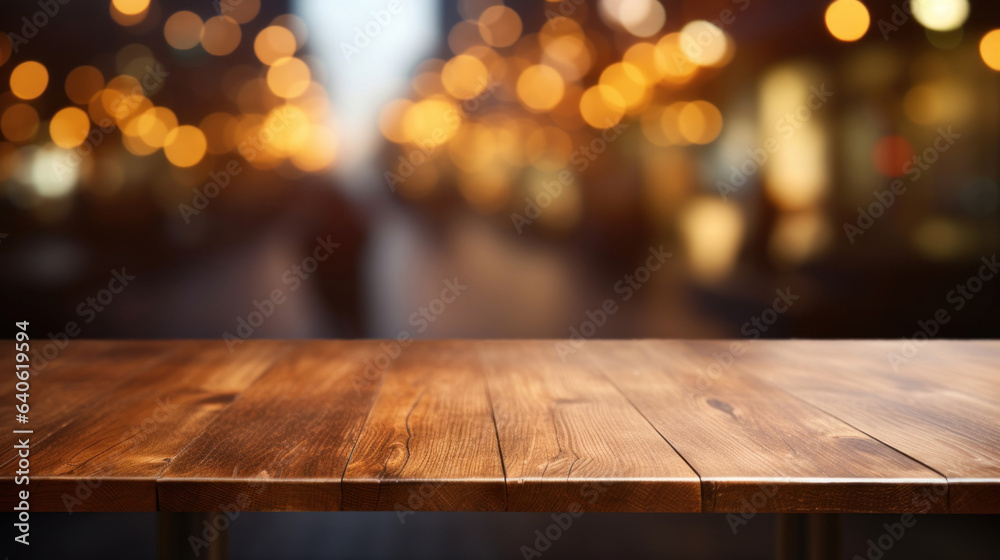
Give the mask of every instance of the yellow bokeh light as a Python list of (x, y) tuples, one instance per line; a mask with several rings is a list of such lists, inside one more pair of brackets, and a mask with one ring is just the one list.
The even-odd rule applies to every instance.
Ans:
[(113, 7), (123, 14), (133, 16), (143, 13), (149, 6), (151, 0), (112, 0)]
[(183, 125), (175, 128), (166, 136), (163, 149), (168, 161), (178, 167), (190, 167), (198, 163), (205, 156), (207, 145), (205, 137), (201, 130), (196, 127), (188, 125)]
[(92, 66), (80, 66), (71, 71), (66, 77), (65, 86), (65, 91), (70, 100), (77, 104), (87, 104), (94, 96), (99, 91), (104, 87), (104, 79), (102, 73), (96, 68)]
[(266, 77), (268, 88), (276, 95), (283, 98), (294, 98), (305, 92), (311, 82), (311, 73), (307, 64), (300, 59), (293, 57), (285, 57), (275, 62), (269, 67)]
[(488, 8), (480, 15), (478, 22), (478, 30), (483, 40), (489, 45), (495, 47), (506, 47), (515, 43), (522, 33), (522, 21), (516, 12), (510, 8), (502, 5), (496, 5)]
[(616, 90), (625, 104), (626, 111), (631, 112), (646, 105), (651, 97), (651, 89), (647, 87), (644, 74), (639, 68), (629, 63), (616, 63), (607, 67), (602, 73), (599, 79), (599, 84)]
[(57, 112), (52, 118), (49, 125), (49, 130), (53, 143), (62, 148), (75, 148), (84, 142), (90, 130), (90, 122), (87, 113), (77, 107), (67, 107)]
[(915, 0), (910, 3), (910, 8), (915, 19), (926, 28), (935, 31), (950, 31), (960, 28), (965, 22), (969, 14), (969, 5), (968, 0)]
[(687, 141), (694, 144), (707, 144), (716, 139), (721, 131), (723, 122), (721, 114), (715, 106), (706, 101), (695, 101), (684, 105), (677, 114), (677, 125), (680, 132)]
[(423, 100), (412, 105), (406, 112), (403, 119), (403, 135), (411, 142), (424, 147), (434, 147), (444, 143), (456, 134), (463, 121), (462, 116), (457, 107), (445, 98), (436, 97)]
[(652, 84), (658, 82), (666, 75), (668, 62), (667, 57), (663, 49), (659, 49), (654, 44), (646, 42), (640, 42), (630, 47), (623, 55), (623, 62), (628, 64), (636, 68), (642, 73), (644, 78), (647, 83)]
[(661, 38), (656, 45), (656, 49), (659, 53), (654, 60), (654, 64), (662, 64), (662, 81), (669, 84), (682, 84), (691, 80), (698, 69), (698, 65), (691, 61), (685, 54), (681, 46), (681, 33), (670, 33)]
[(164, 36), (168, 44), (172, 47), (179, 50), (185, 50), (190, 49), (198, 45), (201, 40), (201, 36), (204, 24), (201, 18), (195, 13), (188, 11), (179, 11), (170, 16), (164, 26)]
[(26, 61), (15, 67), (10, 76), (10, 89), (13, 94), (19, 98), (27, 100), (34, 99), (41, 95), (45, 90), (48, 84), (49, 77), (47, 69), (41, 63), (34, 61)]
[(215, 16), (206, 21), (201, 32), (201, 43), (206, 52), (216, 56), (228, 55), (238, 47), (242, 37), (241, 29), (238, 23), (228, 16)]
[(447, 62), (443, 68), (441, 75), (442, 84), (447, 92), (458, 99), (470, 99), (481, 93), (488, 84), (489, 74), (487, 68), (478, 58), (468, 55), (458, 55)]
[(544, 65), (533, 65), (525, 69), (520, 75), (517, 82), (517, 93), (520, 100), (526, 107), (534, 111), (548, 111), (557, 105), (563, 97), (565, 89), (564, 81), (558, 72), (550, 66)]
[(699, 66), (710, 67), (723, 64), (729, 49), (728, 38), (724, 32), (715, 25), (707, 21), (701, 20), (695, 20), (685, 25), (680, 32), (679, 43), (684, 56)]
[(857, 0), (837, 0), (829, 5), (825, 13), (825, 20), (827, 28), (836, 39), (847, 42), (855, 41), (861, 38), (868, 30), (870, 23), (870, 16), (866, 7)]
[(626, 105), (624, 100), (619, 92), (613, 88), (600, 84), (587, 89), (582, 95), (580, 101), (580, 109), (581, 115), (586, 123), (595, 128), (602, 129), (616, 125), (624, 116)]
[(270, 65), (283, 58), (292, 56), (296, 52), (297, 45), (295, 37), (291, 31), (284, 27), (278, 26), (270, 26), (259, 32), (254, 42), (254, 51), (258, 59), (265, 65)]
[(269, 149), (285, 158), (303, 148), (309, 137), (310, 129), (310, 120), (308, 116), (300, 107), (290, 104), (286, 104), (275, 108), (269, 113), (264, 122), (264, 129), (271, 131), (273, 138), (267, 144)]
[(16, 103), (5, 109), (0, 120), (0, 130), (7, 139), (13, 142), (25, 142), (32, 139), (37, 131), (39, 124), (39, 120), (37, 111), (29, 105), (22, 103)]
[(245, 24), (250, 22), (256, 17), (260, 10), (261, 4), (260, 0), (221, 0), (221, 13), (231, 18), (240, 24)]
[(303, 19), (293, 14), (284, 14), (274, 18), (270, 25), (282, 26), (292, 32), (296, 40), (296, 50), (301, 49), (305, 44), (308, 38), (308, 29)]
[(689, 263), (695, 276), (701, 280), (708, 282), (713, 282), (721, 279), (731, 271), (738, 255), (744, 237), (744, 220), (738, 206), (728, 203), (716, 198), (704, 198), (695, 199), (684, 209), (679, 223)]
[(996, 29), (987, 33), (982, 39), (979, 46), (980, 55), (985, 64), (993, 70), (1000, 71), (1000, 29)]
[(319, 172), (333, 165), (335, 161), (338, 147), (336, 135), (329, 127), (313, 124), (309, 128), (305, 145), (291, 156), (290, 161), (299, 169), (306, 172)]
[(165, 145), (167, 137), (172, 130), (178, 126), (178, 121), (174, 113), (168, 108), (162, 107), (153, 107), (143, 112), (137, 119), (137, 128), (139, 138), (146, 144), (154, 148), (160, 148)]
[(661, 30), (666, 20), (666, 13), (661, 3), (657, 0), (625, 0), (619, 4), (618, 15), (619, 21), (626, 31), (637, 37), (650, 37)]

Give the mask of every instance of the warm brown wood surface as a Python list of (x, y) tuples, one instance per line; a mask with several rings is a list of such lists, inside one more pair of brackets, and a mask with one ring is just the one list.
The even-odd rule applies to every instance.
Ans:
[(594, 368), (571, 366), (561, 361), (552, 341), (513, 341), (476, 343), (487, 374), (507, 479), (508, 511), (567, 511), (570, 507), (584, 511), (701, 511), (699, 477), (619, 391)]
[[(0, 507), (11, 508), (16, 490), (29, 489), (35, 511), (391, 510), (403, 519), (412, 512), (439, 510), (515, 511), (896, 512), (1000, 513), (1000, 342), (930, 341), (893, 368), (890, 353), (901, 353), (901, 341), (423, 341), (400, 345), (391, 341), (249, 341), (231, 352), (222, 341), (109, 342), (73, 341), (31, 380), (31, 423), (13, 427), (31, 429), (31, 486), (15, 486), (14, 433), (0, 455)], [(13, 417), (12, 382), (0, 391)]]
[[(1000, 402), (991, 397), (997, 390), (987, 391), (984, 385), (1000, 386), (1000, 345), (996, 342), (929, 342), (903, 363), (897, 361), (895, 371), (890, 361), (890, 352), (902, 357), (902, 342), (844, 342), (840, 349), (815, 341), (760, 342), (753, 356), (740, 366), (789, 391), (812, 405), (840, 419), (873, 438), (904, 453), (946, 477), (948, 481), (948, 496), (917, 499), (918, 510), (947, 500), (951, 513), (997, 513), (1000, 509)], [(951, 349), (949, 362), (937, 345)]]

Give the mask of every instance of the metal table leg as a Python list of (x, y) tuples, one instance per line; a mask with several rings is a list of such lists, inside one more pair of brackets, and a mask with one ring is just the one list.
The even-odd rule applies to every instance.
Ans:
[(777, 560), (840, 560), (842, 552), (842, 533), (841, 520), (839, 514), (779, 514), (778, 519), (777, 544)]
[(228, 532), (230, 519), (221, 512), (199, 513), (159, 512), (159, 559), (164, 560), (226, 560), (228, 556)]

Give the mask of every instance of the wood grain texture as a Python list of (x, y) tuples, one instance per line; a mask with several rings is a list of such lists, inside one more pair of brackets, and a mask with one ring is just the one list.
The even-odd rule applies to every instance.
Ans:
[(509, 511), (577, 511), (684, 512), (701, 511), (699, 478), (677, 453), (600, 372), (593, 368), (566, 365), (558, 358), (556, 341), (498, 341), (476, 345), (486, 370), (506, 474)]
[(477, 355), (470, 344), (454, 341), (414, 342), (402, 350), (388, 368), (378, 395), (347, 467), (343, 481), (343, 510), (395, 510), (401, 519), (414, 511), (501, 511), (506, 509), (504, 475), (485, 378)]
[[(68, 421), (39, 441), (32, 449), (31, 471), (34, 487), (32, 509), (40, 511), (64, 511), (70, 507), (75, 511), (156, 511), (156, 479), (172, 458), (196, 437), (218, 412), (276, 360), (286, 343), (263, 341), (242, 347), (232, 355), (222, 341), (174, 343), (174, 351), (136, 374), (128, 370), (129, 361), (116, 357), (101, 370), (63, 374), (85, 383), (87, 379), (100, 383), (100, 377), (117, 378), (121, 382), (106, 392), (93, 393)], [(64, 395), (60, 385), (57, 394)]]
[(303, 343), (257, 380), (189, 446), (173, 460), (158, 481), (160, 509), (178, 511), (211, 511), (218, 510), (265, 511), (286, 510), (309, 511), (328, 511), (341, 509), (341, 481), (348, 461), (381, 381), (381, 371), (373, 365), (381, 350), (378, 342), (311, 342)]
[[(15, 485), (15, 476), (18, 470), (15, 443), (28, 437), (31, 448), (31, 485), (27, 487), (31, 494), (32, 510), (49, 511), (80, 510), (75, 505), (80, 496), (90, 497), (98, 480), (67, 482), (64, 477), (52, 476), (38, 468), (38, 454), (45, 449), (59, 450), (49, 445), (48, 439), (63, 427), (86, 415), (91, 404), (124, 383), (166, 359), (179, 345), (173, 342), (144, 342), (126, 343), (82, 340), (70, 342), (56, 357), (49, 359), (41, 371), (33, 370), (30, 380), (29, 423), (18, 428), (34, 430), (34, 434), (10, 434), (8, 443), (0, 452), (0, 507), (12, 507), (16, 491), (26, 487)], [(145, 496), (139, 500), (145, 505), (155, 503), (155, 496), (148, 495), (149, 485), (145, 486), (145, 495), (131, 484), (119, 494), (110, 483), (111, 490), (103, 507), (113, 511), (130, 509), (130, 504), (138, 503), (135, 496)], [(14, 403), (14, 383), (4, 384), (3, 402)], [(91, 507), (100, 502), (90, 502)]]
[[(998, 357), (996, 342), (943, 344), (933, 340), (894, 372), (889, 357), (890, 352), (901, 352), (901, 341), (829, 343), (818, 341), (763, 341), (740, 367), (787, 390), (818, 408), (838, 417), (859, 430), (923, 463), (948, 478), (947, 504), (952, 513), (1000, 513), (1000, 407), (995, 400), (971, 392), (991, 378), (999, 384), (998, 362), (989, 356)], [(954, 349), (936, 372), (921, 371), (927, 365), (919, 358), (925, 350), (941, 345)], [(934, 349), (927, 353), (929, 360), (944, 349)], [(938, 503), (928, 497), (925, 502)]]
[[(1000, 513), (1000, 343), (930, 341), (893, 366), (889, 358), (902, 341), (571, 341), (420, 341), (399, 346), (394, 341), (248, 341), (231, 354), (222, 341), (73, 342), (31, 381), (31, 504), (34, 511), (245, 510), (391, 510), (403, 520), (412, 512), (437, 510), (524, 511), (899, 512)], [(0, 507), (13, 507), (15, 456), (12, 444), (0, 452)], [(6, 385), (0, 395), (13, 403), (13, 391)]]
[[(915, 511), (912, 500), (928, 492), (946, 492), (944, 477), (797, 398), (759, 380), (721, 367), (723, 363), (739, 360), (728, 342), (640, 341), (588, 342), (578, 354), (580, 359), (595, 362), (701, 476), (703, 512), (846, 512), (867, 511), (898, 512)], [(945, 512), (944, 503), (938, 503), (932, 511)]]

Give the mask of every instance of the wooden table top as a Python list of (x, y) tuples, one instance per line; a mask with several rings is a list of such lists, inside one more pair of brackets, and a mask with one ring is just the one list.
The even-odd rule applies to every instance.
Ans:
[[(1000, 341), (931, 341), (911, 352), (898, 341), (420, 341), (401, 347), (386, 341), (247, 341), (231, 353), (222, 341), (72, 341), (51, 364), (31, 376), (30, 423), (21, 427), (31, 429), (30, 486), (16, 486), (17, 450), (5, 444), (0, 461), (0, 506), (10, 511), (17, 490), (29, 489), (33, 511), (390, 510), (402, 515), (420, 510), (691, 512), (880, 512), (1000, 513)], [(14, 403), (14, 382), (3, 384), (3, 403)], [(0, 353), (10, 365), (13, 343)]]

